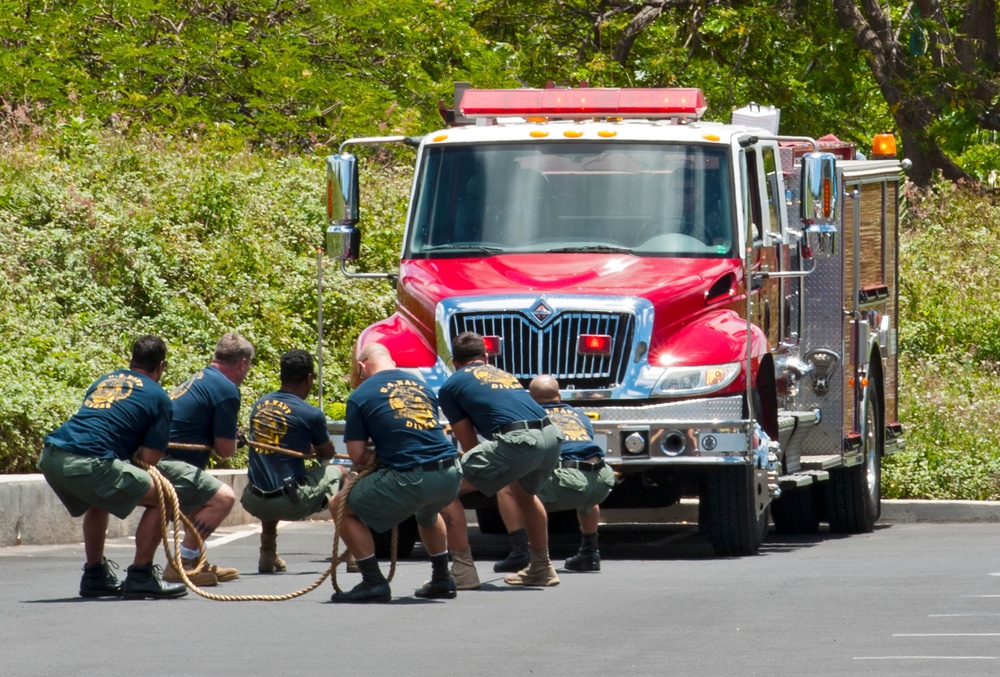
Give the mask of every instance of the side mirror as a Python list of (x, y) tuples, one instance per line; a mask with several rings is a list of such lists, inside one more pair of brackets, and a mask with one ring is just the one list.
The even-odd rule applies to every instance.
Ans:
[(327, 156), (327, 217), (333, 224), (354, 226), (359, 220), (359, 192), (357, 162), (355, 155), (347, 153)]
[(361, 230), (352, 225), (342, 224), (329, 225), (326, 231), (326, 254), (334, 260), (345, 261), (353, 261), (359, 259), (361, 238)]
[(803, 253), (804, 258), (824, 259), (834, 257), (837, 253), (838, 230), (835, 225), (810, 224), (805, 230), (805, 247)]
[(801, 161), (801, 219), (808, 224), (812, 223), (832, 225), (837, 223), (839, 193), (836, 166), (836, 157), (830, 153), (813, 152), (804, 156)]

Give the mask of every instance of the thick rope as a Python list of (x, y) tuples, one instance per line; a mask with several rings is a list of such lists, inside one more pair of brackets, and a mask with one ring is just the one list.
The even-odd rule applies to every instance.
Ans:
[[(330, 576), (334, 589), (340, 593), (336, 578), (336, 567), (345, 559), (347, 552), (337, 553), (345, 503), (356, 481), (378, 469), (377, 462), (365, 466), (345, 488), (343, 499), (339, 502), (334, 521), (335, 529), (330, 567), (312, 584), (295, 592), (279, 595), (221, 595), (204, 591), (192, 582), (183, 565), (180, 553), (180, 526), (182, 521), (186, 528), (197, 535), (200, 553), (195, 572), (206, 562), (206, 550), (203, 539), (191, 522), (181, 511), (174, 487), (156, 468), (135, 457), (132, 462), (150, 474), (158, 496), (160, 515), (161, 538), (167, 560), (178, 573), (185, 585), (193, 592), (207, 599), (218, 601), (286, 601), (306, 594), (319, 587)], [(387, 581), (391, 581), (395, 573), (398, 533), (397, 527), (393, 527), (391, 538), (391, 560), (390, 571)], [(172, 516), (173, 536), (173, 552), (169, 546), (168, 508)], [(273, 447), (279, 453), (287, 453), (292, 450)], [(175, 442), (169, 448), (181, 448)], [(186, 447), (202, 447), (202, 445), (182, 445)], [(196, 450), (212, 450), (208, 447)], [(299, 455), (298, 451), (288, 455)]]

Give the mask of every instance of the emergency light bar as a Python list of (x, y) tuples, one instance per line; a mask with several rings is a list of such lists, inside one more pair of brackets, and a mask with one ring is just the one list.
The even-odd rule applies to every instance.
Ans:
[(575, 88), (571, 89), (469, 89), (464, 92), (459, 108), (464, 117), (475, 118), (513, 116), (520, 117), (537, 116), (562, 118), (623, 117), (699, 119), (707, 109), (707, 103), (702, 91), (697, 88), (643, 88), (631, 89), (609, 88)]

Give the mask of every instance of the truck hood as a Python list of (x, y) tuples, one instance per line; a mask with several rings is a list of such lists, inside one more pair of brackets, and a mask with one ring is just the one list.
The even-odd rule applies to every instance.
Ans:
[(620, 254), (561, 253), (557, 254), (514, 254), (472, 259), (440, 259), (403, 261), (400, 268), (400, 285), (403, 305), (414, 311), (419, 307), (433, 309), (442, 298), (454, 296), (512, 294), (541, 294), (550, 293), (615, 296), (623, 295), (645, 297), (668, 316), (683, 317), (705, 306), (705, 293), (718, 280), (730, 275), (734, 286), (742, 277), (741, 261), (733, 259), (697, 259), (637, 256)]

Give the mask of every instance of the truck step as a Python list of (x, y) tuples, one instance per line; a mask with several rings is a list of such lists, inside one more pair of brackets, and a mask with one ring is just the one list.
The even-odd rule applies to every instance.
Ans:
[(829, 472), (822, 470), (813, 470), (780, 476), (778, 479), (778, 484), (783, 491), (799, 488), (823, 481), (829, 480)]
[(827, 470), (839, 467), (843, 465), (843, 458), (838, 454), (830, 455), (814, 455), (800, 457), (800, 467), (804, 470)]

